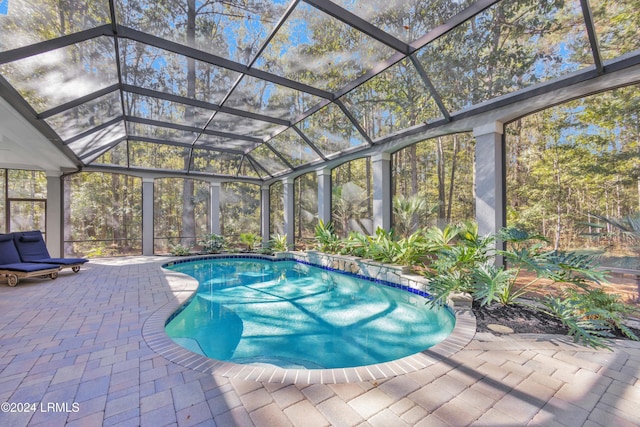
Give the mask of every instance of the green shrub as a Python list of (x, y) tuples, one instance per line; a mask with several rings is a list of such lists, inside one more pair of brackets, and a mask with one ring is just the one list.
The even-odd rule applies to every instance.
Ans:
[(597, 348), (602, 347), (609, 348), (608, 339), (614, 337), (612, 331), (616, 330), (634, 341), (639, 339), (624, 323), (624, 316), (632, 312), (634, 308), (621, 302), (619, 295), (607, 293), (599, 288), (591, 288), (586, 290), (566, 289), (558, 294), (545, 296), (541, 302), (545, 312), (561, 320), (564, 325), (568, 327), (570, 336), (574, 336), (574, 341)]
[(180, 244), (175, 244), (177, 245), (171, 245), (170, 248), (170, 253), (175, 256), (185, 256), (190, 255), (190, 248)]
[(249, 232), (250, 233), (240, 233), (240, 242), (243, 243), (248, 251), (252, 251), (257, 249), (261, 242), (261, 238), (258, 234)]
[(326, 224), (321, 220), (315, 225), (315, 239), (317, 244), (316, 246), (318, 250), (322, 252), (335, 254), (340, 252), (341, 248), (341, 240), (335, 232), (335, 226), (330, 222)]
[(207, 234), (203, 236), (199, 243), (202, 247), (202, 252), (208, 254), (217, 253), (224, 249), (225, 245), (225, 240), (223, 236), (211, 233), (212, 234)]
[(275, 252), (285, 252), (289, 250), (287, 240), (287, 234), (281, 234), (277, 233), (272, 235), (268, 243), (269, 249)]

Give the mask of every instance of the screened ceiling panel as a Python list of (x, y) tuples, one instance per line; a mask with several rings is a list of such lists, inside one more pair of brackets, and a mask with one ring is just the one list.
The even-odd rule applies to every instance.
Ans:
[(116, 123), (89, 134), (73, 141), (68, 144), (68, 147), (81, 159), (92, 156), (106, 148), (108, 148), (116, 142), (125, 138), (126, 137), (126, 133), (124, 121), (120, 121)]
[(221, 152), (217, 151), (200, 149), (194, 149), (192, 155), (190, 170), (197, 172), (203, 172), (213, 174), (233, 176), (237, 175), (242, 161), (243, 155), (238, 153)]
[(321, 159), (320, 155), (300, 137), (300, 135), (292, 129), (288, 129), (287, 131), (281, 133), (269, 141), (270, 146), (278, 152), (282, 154), (285, 159), (293, 166), (301, 166), (301, 165), (317, 161)]
[(125, 107), (127, 115), (142, 118), (158, 121), (196, 127), (203, 128), (215, 111), (207, 109), (184, 104), (163, 99), (125, 92)]
[[(392, 49), (305, 3), (301, 1), (256, 62), (258, 68), (317, 88), (328, 90), (336, 90), (364, 74), (380, 62), (388, 59), (395, 53)], [(346, 42), (339, 46), (338, 39)]]
[(298, 116), (321, 102), (322, 98), (291, 88), (256, 78), (251, 76), (245, 75), (226, 101), (225, 106), (284, 120), (293, 120)]
[(600, 52), (604, 61), (609, 61), (638, 50), (640, 46), (640, 6), (638, 0), (619, 0), (615, 1), (603, 0), (590, 0), (591, 8), (593, 13), (596, 32), (598, 37)]
[(154, 139), (160, 141), (177, 142), (175, 143), (192, 144), (198, 134), (197, 132), (178, 129), (142, 123), (130, 122), (127, 125), (127, 129), (129, 137), (135, 139), (141, 137)]
[[(503, 95), (574, 72), (588, 66), (593, 66), (593, 57), (589, 57), (590, 51), (583, 48), (589, 44), (586, 28), (582, 19), (576, 22), (569, 18), (581, 16), (580, 0), (568, 0), (564, 2), (546, 0), (533, 3), (529, 0), (501, 1), (423, 48), (417, 56), (449, 111), (459, 111)], [(576, 45), (580, 51), (573, 50)]]
[(105, 123), (123, 116), (121, 99), (119, 91), (114, 91), (87, 102), (66, 110), (50, 117), (45, 120), (57, 133), (64, 141), (81, 134)]
[(36, 112), (42, 112), (98, 91), (107, 87), (118, 83), (118, 77), (115, 59), (114, 42), (113, 38), (107, 37), (99, 37), (72, 45), (48, 51), (0, 66), (0, 73), (30, 104)]
[(292, 169), (272, 150), (266, 145), (262, 144), (251, 151), (249, 154), (254, 161), (267, 172), (271, 175), (279, 175)]
[[(186, 2), (175, 1), (167, 2), (145, 2), (126, 0), (116, 0), (116, 9), (119, 23), (130, 28), (182, 44), (247, 65), (276, 24), (286, 5), (286, 1), (267, 2), (256, 0), (244, 0), (238, 3), (238, 7), (230, 7), (234, 2), (193, 2), (195, 7), (191, 14)], [(189, 34), (189, 25), (190, 15), (195, 15), (193, 31)], [(207, 20), (207, 16), (213, 17)]]
[(361, 151), (414, 132), (524, 99), (532, 92), (542, 93), (640, 64), (640, 0), (475, 0), (256, 0), (199, 2), (190, 0), (91, 0), (57, 1), (7, 0), (0, 6), (0, 95), (82, 170), (91, 165), (119, 172), (127, 170), (167, 171), (263, 181), (307, 170), (347, 153)]
[(333, 2), (368, 22), (408, 44), (415, 41), (433, 29), (443, 24), (454, 15), (474, 2), (470, 0), (464, 1), (449, 1), (401, 0), (370, 0), (366, 1), (354, 0), (333, 0)]
[(122, 167), (128, 167), (128, 141), (122, 141), (110, 149), (106, 152), (97, 157), (93, 162), (95, 164), (104, 165), (108, 165)]
[(254, 148), (260, 143), (256, 141), (241, 139), (233, 139), (231, 138), (203, 133), (199, 137), (195, 145), (197, 147), (204, 147), (222, 150), (232, 150), (244, 152)]
[(207, 129), (260, 138), (267, 138), (270, 134), (281, 126), (276, 124), (230, 114), (219, 112), (217, 112), (207, 127)]
[(244, 156), (242, 160), (238, 174), (238, 176), (242, 177), (263, 179), (269, 176), (266, 172), (261, 169), (257, 167), (253, 163), (248, 156)]
[(18, 48), (44, 41), (98, 27), (111, 22), (108, 0), (77, 0), (73, 2), (74, 8), (54, 8), (45, 6), (42, 0), (31, 0), (9, 1), (5, 0), (7, 11), (5, 16), (0, 15), (0, 34), (9, 36), (0, 36), (0, 51), (4, 51)]
[(342, 99), (345, 104), (373, 140), (421, 123), (432, 122), (443, 118), (443, 114), (431, 94), (427, 85), (409, 59), (405, 59), (345, 95)]
[(343, 152), (361, 146), (365, 146), (369, 144), (353, 123), (347, 118), (342, 110), (336, 104), (330, 104), (308, 118), (298, 124), (298, 127), (326, 157), (333, 157)]
[(161, 144), (139, 141), (129, 141), (129, 152), (130, 166), (148, 169), (153, 169), (182, 172), (186, 171), (189, 160), (190, 148), (175, 145)]
[(123, 83), (130, 85), (216, 104), (220, 103), (241, 74), (236, 72), (159, 48), (135, 41), (125, 39), (120, 42), (120, 57)]

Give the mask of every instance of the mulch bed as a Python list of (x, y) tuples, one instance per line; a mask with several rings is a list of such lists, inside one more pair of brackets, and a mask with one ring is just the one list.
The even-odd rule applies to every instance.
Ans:
[[(501, 334), (490, 329), (488, 325), (500, 325), (509, 327), (516, 333), (560, 334), (565, 335), (568, 333), (568, 329), (557, 319), (531, 307), (521, 304), (516, 304), (505, 306), (496, 303), (486, 306), (481, 307), (475, 301), (472, 308), (476, 318), (477, 325), (476, 330), (479, 332), (491, 332), (495, 334)], [(613, 331), (616, 338), (627, 338), (617, 331)], [(634, 333), (640, 337), (640, 329), (631, 327)]]
[(567, 334), (568, 330), (559, 320), (546, 314), (532, 308), (519, 304), (504, 306), (500, 304), (493, 304), (481, 307), (475, 301), (472, 308), (476, 318), (478, 332), (487, 332), (491, 331), (487, 325), (496, 324), (506, 326), (510, 328), (516, 333), (537, 333), (560, 334)]

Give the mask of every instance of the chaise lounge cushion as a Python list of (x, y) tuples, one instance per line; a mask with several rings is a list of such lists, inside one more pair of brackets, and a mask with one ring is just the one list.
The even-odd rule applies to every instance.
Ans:
[(15, 246), (13, 236), (12, 234), (2, 234), (0, 237), (0, 270), (14, 271), (27, 273), (31, 273), (49, 269), (59, 268), (59, 265), (42, 263), (28, 263), (22, 262)]
[(12, 234), (0, 234), (0, 265), (18, 264), (22, 262), (18, 253), (15, 246)]
[(22, 232), (14, 233), (14, 239), (16, 247), (23, 262), (42, 263), (47, 263), (56, 264), (64, 266), (76, 265), (85, 263), (89, 260), (82, 258), (51, 258), (41, 233), (38, 229), (34, 231)]
[(5, 264), (0, 265), (0, 270), (13, 271), (27, 273), (32, 273), (52, 269), (59, 269), (60, 266), (56, 264), (36, 263), (27, 263), (19, 262), (21, 263)]

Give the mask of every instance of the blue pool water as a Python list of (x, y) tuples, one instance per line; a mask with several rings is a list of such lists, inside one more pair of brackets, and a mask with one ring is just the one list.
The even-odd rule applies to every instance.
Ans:
[(208, 357), (237, 363), (270, 364), (286, 368), (330, 368), (351, 367), (384, 362), (404, 357), (422, 351), (445, 339), (454, 328), (455, 318), (448, 308), (430, 309), (424, 297), (386, 285), (292, 261), (276, 261), (237, 258), (200, 260), (172, 265), (170, 269), (187, 274), (197, 279), (200, 285), (194, 298), (166, 324), (166, 331), (174, 341), (190, 350)]

